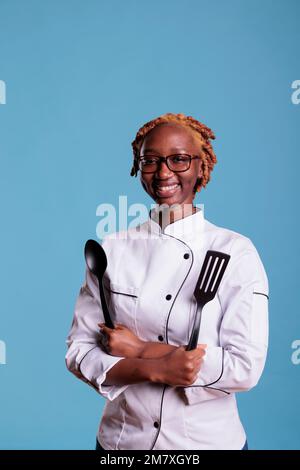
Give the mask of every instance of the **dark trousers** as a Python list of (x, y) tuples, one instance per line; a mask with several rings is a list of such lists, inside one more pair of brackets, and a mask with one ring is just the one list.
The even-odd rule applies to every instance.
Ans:
[(97, 438), (96, 441), (96, 449), (94, 450), (105, 450), (100, 444)]
[[(98, 439), (96, 439), (96, 450), (105, 450), (100, 444), (98, 441)], [(243, 448), (240, 450), (248, 450), (248, 448), (247, 439), (246, 441)]]

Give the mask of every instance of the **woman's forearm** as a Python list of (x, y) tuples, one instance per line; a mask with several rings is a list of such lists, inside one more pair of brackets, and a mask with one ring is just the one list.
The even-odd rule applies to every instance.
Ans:
[(163, 383), (163, 367), (162, 362), (155, 359), (129, 358), (124, 358), (114, 365), (108, 372), (103, 385), (114, 385), (133, 384), (143, 382), (152, 382)]
[(145, 359), (155, 359), (160, 358), (175, 349), (176, 349), (176, 346), (173, 346), (168, 344), (153, 342), (145, 342), (144, 346), (141, 349), (141, 351), (139, 357)]

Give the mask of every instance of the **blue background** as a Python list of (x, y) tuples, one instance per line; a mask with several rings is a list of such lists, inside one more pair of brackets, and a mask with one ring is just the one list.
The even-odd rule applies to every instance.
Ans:
[(264, 375), (256, 388), (239, 396), (240, 411), (251, 449), (299, 449), (300, 367), (291, 363), (291, 342), (300, 337), (299, 318), (299, 257), (297, 248), (299, 235), (299, 138), (300, 106), (291, 103), (291, 83), (299, 78), (300, 2), (296, 0), (160, 1), (0, 0), (0, 77), (7, 85), (7, 103), (0, 106), (1, 210), (0, 278), (1, 286), (0, 338), (7, 346), (7, 365), (0, 365), (0, 445), (1, 449), (92, 448), (105, 399), (69, 373), (65, 367), (66, 337), (71, 323), (75, 301), (84, 276), (83, 246), (87, 238), (96, 238), (96, 207), (103, 202), (118, 205), (119, 195), (128, 195), (128, 203), (153, 203), (142, 189), (139, 179), (130, 177), (132, 156), (131, 145), (139, 126), (165, 112), (182, 112), (201, 120), (215, 131), (217, 137), (214, 146), (218, 159), (210, 184), (197, 197), (197, 203), (205, 203), (205, 217), (213, 223), (233, 229), (251, 238), (261, 255), (270, 282), (270, 348)]

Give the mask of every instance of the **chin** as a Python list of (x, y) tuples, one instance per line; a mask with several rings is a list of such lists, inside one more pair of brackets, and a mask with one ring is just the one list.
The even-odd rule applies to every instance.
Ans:
[(183, 203), (182, 202), (178, 200), (174, 200), (166, 198), (162, 199), (156, 199), (156, 203), (160, 205), (175, 206), (182, 206)]

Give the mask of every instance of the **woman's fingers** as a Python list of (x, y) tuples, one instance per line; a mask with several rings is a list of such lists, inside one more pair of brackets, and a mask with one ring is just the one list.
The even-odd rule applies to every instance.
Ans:
[[(98, 326), (102, 329), (106, 329), (106, 332), (107, 330), (112, 331), (112, 329), (106, 326), (105, 323), (98, 323)], [(115, 329), (122, 329), (124, 326), (122, 324), (116, 323), (115, 325)]]
[(99, 323), (98, 325), (100, 328), (102, 332), (109, 333), (113, 330), (112, 329), (108, 327), (103, 323)]

